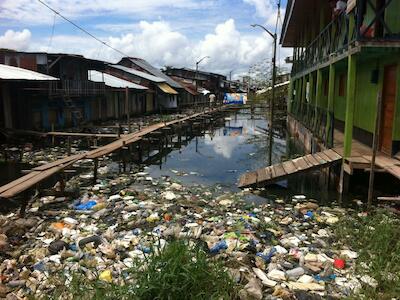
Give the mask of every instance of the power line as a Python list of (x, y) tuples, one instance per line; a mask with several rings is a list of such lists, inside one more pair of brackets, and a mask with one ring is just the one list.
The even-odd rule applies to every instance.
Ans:
[(130, 56), (121, 51), (111, 46), (105, 42), (95, 36), (77, 24), (67, 18), (44, 2), (45, 1), (40, 0), (36, 0), (40, 3), (46, 7), (50, 10), (54, 12), (54, 13), (74, 26), (94, 39), (107, 47), (117, 52), (123, 56), (128, 57)]
[(48, 52), (51, 46), (54, 34), (55, 26), (56, 18), (57, 14), (54, 14), (53, 23), (51, 34), (51, 38), (50, 36), (48, 47), (47, 50)]

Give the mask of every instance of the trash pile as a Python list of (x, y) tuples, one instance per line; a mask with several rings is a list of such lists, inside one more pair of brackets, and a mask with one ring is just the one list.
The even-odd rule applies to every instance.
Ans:
[(236, 282), (242, 286), (239, 295), (241, 299), (290, 299), (295, 296), (299, 299), (318, 299), (327, 295), (333, 298), (340, 298), (361, 289), (364, 284), (375, 286), (377, 281), (367, 276), (356, 276), (355, 271), (356, 252), (336, 244), (331, 228), (346, 211), (337, 207), (323, 207), (301, 195), (293, 197), (290, 203), (278, 200), (272, 204), (266, 203), (257, 206), (244, 200), (248, 191), (225, 193), (218, 185), (212, 188), (198, 185), (187, 187), (168, 178), (153, 179), (144, 172), (126, 174), (104, 174), (96, 185), (84, 187), (78, 175), (67, 183), (80, 185), (81, 195), (78, 199), (69, 200), (63, 197), (48, 196), (39, 199), (29, 208), (26, 219), (18, 219), (17, 215), (12, 213), (6, 216), (0, 216), (0, 297), (12, 299), (51, 294), (54, 287), (51, 283), (52, 276), (64, 275), (67, 279), (77, 272), (85, 274), (88, 279), (119, 283), (125, 279), (125, 271), (133, 266), (134, 259), (145, 259), (146, 254), (156, 251), (164, 246), (172, 239), (187, 239), (204, 244), (211, 258), (221, 259)]

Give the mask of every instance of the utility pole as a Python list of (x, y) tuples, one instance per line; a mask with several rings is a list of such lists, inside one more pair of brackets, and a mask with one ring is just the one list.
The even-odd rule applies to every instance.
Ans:
[(253, 27), (259, 27), (269, 34), (273, 39), (274, 44), (273, 45), (273, 54), (272, 63), (273, 67), (272, 74), (272, 96), (269, 107), (270, 116), (269, 125), (269, 146), (268, 161), (269, 165), (272, 165), (272, 158), (273, 136), (273, 123), (275, 99), (275, 95), (276, 73), (276, 62), (277, 40), (277, 31), (278, 23), (280, 12), (280, 0), (278, 3), (278, 13), (276, 25), (275, 29), (275, 33), (272, 33), (262, 25), (256, 24), (250, 25)]

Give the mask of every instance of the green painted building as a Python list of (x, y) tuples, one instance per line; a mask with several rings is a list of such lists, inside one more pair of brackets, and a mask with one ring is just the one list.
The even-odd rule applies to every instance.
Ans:
[(349, 0), (345, 1), (313, 0), (288, 0), (281, 38), (282, 47), (293, 47), (292, 70), (288, 106), (289, 115), (298, 120), (329, 146), (333, 143), (334, 128), (344, 132), (344, 156), (350, 156), (353, 138), (367, 145), (372, 146), (377, 110), (377, 100), (381, 95), (382, 103), (382, 115), (380, 129), (379, 150), (389, 155), (393, 155), (400, 152), (400, 0)]

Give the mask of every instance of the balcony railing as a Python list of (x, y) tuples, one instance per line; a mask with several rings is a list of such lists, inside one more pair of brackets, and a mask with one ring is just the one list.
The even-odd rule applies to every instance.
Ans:
[[(293, 62), (292, 75), (299, 73), (316, 65), (328, 61), (331, 56), (347, 50), (349, 45), (357, 41), (361, 42), (374, 41), (393, 41), (400, 42), (400, 31), (398, 25), (396, 30), (395, 25), (390, 25), (388, 20), (384, 20), (384, 12), (394, 8), (394, 4), (396, 0), (387, 0), (382, 7), (375, 7), (371, 1), (367, 0), (357, 0), (357, 9), (354, 10), (354, 13), (348, 14), (344, 11), (334, 18), (307, 47), (300, 49), (300, 52)], [(366, 9), (372, 10), (375, 14), (366, 21), (365, 14)], [(354, 21), (354, 26), (350, 26), (350, 21)], [(390, 19), (395, 24), (394, 20)]]
[[(326, 147), (333, 147), (334, 122), (334, 113), (330, 111), (328, 112), (325, 108), (317, 107), (307, 102), (305, 103), (301, 103), (294, 101), (292, 101), (291, 115), (303, 124), (307, 128), (317, 137), (324, 142)], [(328, 132), (326, 131), (328, 126)]]
[(50, 87), (49, 92), (50, 96), (61, 96), (59, 95), (68, 96), (82, 96), (101, 95), (105, 93), (105, 84), (102, 82), (95, 82), (84, 80), (60, 80), (62, 81), (54, 82)]

